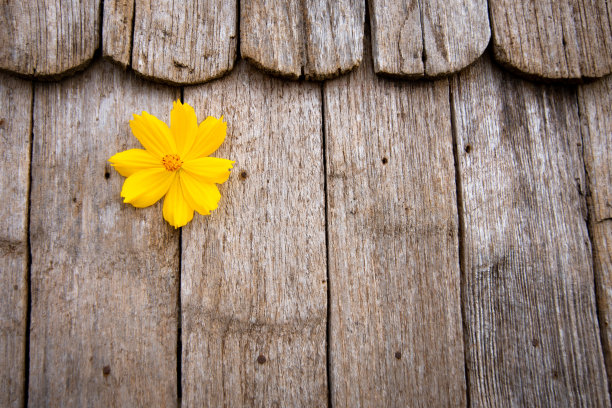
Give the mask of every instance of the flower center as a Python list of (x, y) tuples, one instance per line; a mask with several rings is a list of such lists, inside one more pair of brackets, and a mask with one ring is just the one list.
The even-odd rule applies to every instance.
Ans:
[(170, 154), (165, 156), (162, 159), (162, 163), (166, 170), (169, 171), (176, 171), (182, 166), (183, 162), (177, 154)]

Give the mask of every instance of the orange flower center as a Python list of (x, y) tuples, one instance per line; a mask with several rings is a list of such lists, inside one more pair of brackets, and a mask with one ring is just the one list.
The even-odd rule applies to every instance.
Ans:
[(182, 166), (183, 162), (177, 154), (170, 154), (165, 156), (162, 159), (162, 163), (166, 170), (169, 171), (176, 171)]

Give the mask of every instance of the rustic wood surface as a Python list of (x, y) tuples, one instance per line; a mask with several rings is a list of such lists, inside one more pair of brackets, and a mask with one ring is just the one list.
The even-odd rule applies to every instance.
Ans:
[(490, 34), (487, 0), (371, 0), (370, 10), (374, 68), (377, 73), (393, 76), (413, 78), (418, 77), (433, 77), (445, 75), (458, 71), (475, 61), (485, 50), (489, 42)]
[(28, 283), (27, 279), (28, 257), (27, 244), (28, 191), (29, 187), (32, 84), (0, 73), (0, 149), (2, 156), (0, 163), (0, 187), (2, 203), (0, 209), (0, 407), (22, 407), (25, 375), (26, 341), (26, 317)]
[(237, 7), (236, 0), (198, 0), (186, 1), (158, 0), (153, 6), (149, 0), (135, 0), (135, 16), (132, 57), (132, 68), (143, 76), (160, 81), (177, 84), (190, 84), (201, 83), (221, 76), (231, 70), (236, 59), (237, 37)]
[(129, 130), (128, 120), (132, 114), (145, 110), (167, 121), (172, 100), (180, 96), (178, 90), (144, 82), (106, 62), (100, 62), (84, 73), (57, 84), (37, 84), (34, 93), (31, 211), (31, 308), (29, 406), (174, 406), (177, 398), (177, 318), (179, 258), (179, 234), (162, 219), (159, 203), (147, 209), (137, 209), (122, 203), (119, 195), (123, 179), (106, 161), (117, 151), (140, 146)]
[(612, 72), (612, 3), (606, 0), (581, 1), (577, 0), (490, 0), (490, 11), (494, 53), (497, 60), (504, 65), (533, 77), (556, 79), (579, 79), (583, 77), (600, 77)]
[(102, 40), (102, 56), (119, 63), (121, 66), (126, 67), (131, 64), (132, 39), (132, 34), (135, 0), (104, 0)]
[(284, 81), (268, 77), (242, 61), (228, 77), (212, 83), (185, 89), (185, 101), (195, 106), (200, 121), (208, 115), (219, 116), (223, 114), (229, 125), (226, 141), (214, 156), (236, 160), (230, 180), (221, 187), (222, 197), (220, 207), (209, 217), (198, 216), (183, 229), (181, 298), (182, 304), (182, 400), (184, 406), (204, 406), (321, 407), (327, 405), (326, 356), (326, 330), (327, 294), (321, 103), (320, 87), (311, 83)]
[(100, 0), (35, 0), (31, 1), (7, 1), (2, 3), (0, 17), (0, 56), (0, 69), (6, 70), (30, 77), (53, 78), (65, 75), (85, 66), (92, 58), (99, 44)]
[(457, 141), (463, 238), (463, 304), (465, 311), (466, 343), (469, 392), (472, 406), (610, 406), (596, 312), (590, 245), (586, 222), (585, 177), (581, 151), (580, 125), (575, 91), (567, 88), (535, 85), (503, 73), (486, 58), (454, 78), (451, 89)]
[(578, 93), (584, 150), (584, 157), (588, 187), (587, 203), (589, 204), (589, 218), (593, 248), (593, 254), (600, 328), (602, 332), (602, 340), (608, 373), (612, 373), (612, 209), (612, 75), (593, 83), (579, 87)]
[(361, 62), (363, 50), (363, 37), (365, 10), (364, 0), (302, 0), (298, 1), (286, 0), (242, 0), (240, 4), (241, 8), (240, 30), (241, 34), (241, 56), (267, 72), (295, 79), (303, 74), (305, 78), (319, 80), (336, 76), (352, 69)]
[(402, 406), (462, 406), (466, 403), (463, 344), (461, 322), (457, 216), (448, 81), (413, 83), (387, 81), (376, 78), (368, 54), (362, 66), (346, 77), (324, 83), (324, 95), (327, 167), (330, 296), (330, 378), (332, 405), (339, 407)]

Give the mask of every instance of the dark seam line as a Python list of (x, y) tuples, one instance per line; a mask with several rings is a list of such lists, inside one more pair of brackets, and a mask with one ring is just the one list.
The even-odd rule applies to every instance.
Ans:
[(332, 407), (331, 367), (330, 346), (331, 312), (330, 270), (329, 266), (330, 260), (328, 218), (328, 198), (327, 175), (328, 175), (327, 166), (326, 138), (325, 115), (325, 99), (324, 90), (325, 84), (321, 83), (321, 123), (322, 145), (323, 166), (324, 178), (323, 182), (324, 192), (325, 237), (326, 259), (327, 298), (326, 329), (326, 364), (327, 386), (327, 391), (328, 407)]
[(595, 304), (595, 316), (599, 330), (599, 334), (602, 351), (602, 356), (604, 360), (604, 370), (606, 374), (606, 378), (608, 383), (608, 394), (612, 400), (612, 384), (610, 381), (610, 374), (606, 363), (606, 358), (610, 351), (606, 348), (605, 333), (605, 329), (600, 322), (605, 321), (605, 317), (599, 307), (600, 301), (604, 296), (599, 289), (598, 280), (596, 269), (596, 264), (593, 231), (594, 220), (592, 216), (591, 205), (591, 194), (589, 173), (586, 164), (586, 158), (584, 155), (584, 137), (582, 123), (582, 114), (580, 108), (578, 90), (576, 87), (575, 96), (577, 109), (580, 140), (581, 146), (580, 151), (584, 172), (584, 176), (585, 184), (583, 193), (585, 198), (586, 208), (586, 221), (587, 232), (591, 249), (593, 281)]
[[(177, 389), (177, 407), (181, 407), (182, 403), (182, 310), (181, 287), (182, 265), (182, 255), (183, 251), (182, 238), (182, 227), (179, 228), (178, 251), (179, 258), (178, 261), (177, 288), (177, 320), (176, 361)], [(184, 87), (180, 87), (180, 101), (184, 104)]]
[(29, 179), (27, 194), (27, 209), (26, 232), (27, 239), (26, 244), (27, 264), (25, 282), (27, 289), (26, 301), (25, 344), (24, 379), (23, 402), (22, 406), (27, 408), (28, 404), (29, 394), (30, 337), (32, 301), (31, 286), (31, 276), (32, 260), (30, 228), (31, 218), (31, 201), (33, 150), (34, 136), (34, 113), (35, 83), (32, 81), (31, 88), (32, 95), (31, 106), (30, 129), (30, 139), (29, 154), (30, 158), (28, 179)]
[(451, 122), (451, 131), (453, 142), (453, 151), (455, 171), (456, 199), (458, 226), (457, 224), (458, 242), (459, 270), (460, 274), (460, 300), (462, 321), (464, 361), (464, 371), (466, 386), (466, 406), (471, 407), (470, 389), (469, 362), (469, 354), (468, 350), (469, 344), (468, 328), (466, 314), (466, 280), (465, 253), (465, 242), (464, 244), (465, 229), (463, 209), (462, 184), (459, 162), (458, 140), (456, 120), (456, 115), (454, 105), (454, 98), (452, 86), (453, 81), (459, 81), (458, 73), (454, 78), (449, 79), (449, 103)]
[(132, 15), (131, 28), (130, 45), (127, 66), (129, 67), (133, 67), (133, 59), (134, 39), (135, 33), (136, 11), (136, 0), (133, 1)]
[(104, 7), (104, 0), (100, 0), (99, 18), (98, 35), (98, 44), (93, 56), (92, 62), (102, 57), (103, 53), (103, 29)]
[(234, 66), (232, 69), (236, 67), (235, 66), (241, 58), (241, 52), (240, 48), (241, 38), (240, 26), (241, 14), (240, 16), (241, 10), (241, 0), (236, 0), (236, 36), (236, 53), (235, 57)]

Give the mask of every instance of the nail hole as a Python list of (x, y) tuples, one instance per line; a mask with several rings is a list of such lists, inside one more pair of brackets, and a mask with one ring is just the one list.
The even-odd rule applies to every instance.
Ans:
[(266, 358), (265, 356), (260, 354), (257, 359), (257, 362), (260, 364), (264, 364), (266, 362)]
[(18, 285), (15, 285), (13, 286), (14, 290), (18, 290)]
[(106, 171), (104, 175), (105, 179), (109, 179), (110, 177), (110, 172)]
[(0, 126), (3, 126), (5, 124), (5, 120), (4, 119), (0, 119)]
[(246, 171), (245, 172), (244, 170), (240, 172), (240, 178), (243, 180), (247, 179), (248, 175)]
[(75, 197), (73, 197), (72, 200), (73, 203), (76, 203), (77, 202), (77, 198)]
[(399, 360), (400, 358), (401, 360), (402, 354), (400, 351), (398, 351), (396, 352), (395, 353), (395, 358)]
[(465, 147), (465, 151), (466, 153), (470, 153), (471, 151), (471, 145), (469, 144), (468, 143)]
[(383, 165), (387, 164), (388, 162), (388, 161), (387, 157), (383, 157), (381, 160)]
[(532, 341), (533, 348), (534, 347), (538, 347), (539, 345), (539, 340), (535, 338)]
[(103, 375), (107, 376), (108, 375), (109, 375), (111, 370), (109, 365), (107, 365), (103, 367)]

